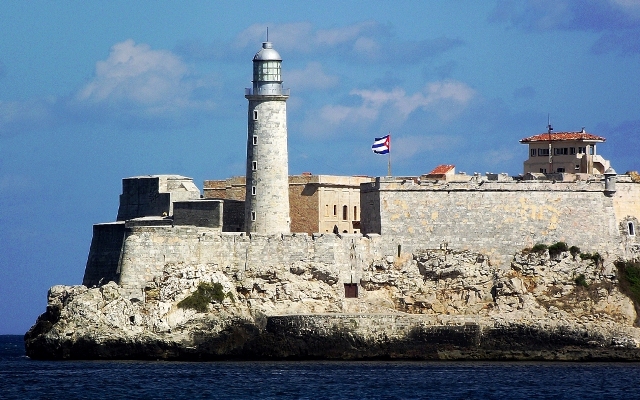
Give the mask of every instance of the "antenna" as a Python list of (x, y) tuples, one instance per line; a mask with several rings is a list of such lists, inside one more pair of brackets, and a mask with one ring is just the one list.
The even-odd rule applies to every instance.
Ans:
[(553, 164), (552, 145), (552, 136), (551, 131), (553, 130), (552, 126), (550, 122), (550, 114), (548, 114), (548, 122), (547, 129), (548, 127), (549, 145), (549, 155), (550, 173), (553, 173)]
[(269, 31), (267, 26), (266, 31), (266, 40), (268, 43), (269, 39)]

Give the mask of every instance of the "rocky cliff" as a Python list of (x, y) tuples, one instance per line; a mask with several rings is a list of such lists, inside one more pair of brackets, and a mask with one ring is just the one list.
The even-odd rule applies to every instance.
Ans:
[(362, 270), (358, 298), (345, 298), (345, 288), (337, 268), (321, 263), (302, 263), (269, 265), (240, 272), (227, 272), (223, 266), (204, 264), (166, 264), (162, 274), (146, 284), (143, 298), (128, 299), (118, 285), (112, 282), (101, 287), (55, 286), (49, 290), (47, 310), (25, 336), (27, 355), (39, 359), (210, 359), (315, 359), (449, 359), (640, 360), (640, 328), (634, 326), (637, 316), (633, 301), (622, 292), (617, 269), (611, 261), (564, 251), (550, 255), (548, 250), (518, 252), (508, 268), (493, 267), (485, 255), (466, 251), (424, 250), (403, 258), (389, 257), (376, 260)]

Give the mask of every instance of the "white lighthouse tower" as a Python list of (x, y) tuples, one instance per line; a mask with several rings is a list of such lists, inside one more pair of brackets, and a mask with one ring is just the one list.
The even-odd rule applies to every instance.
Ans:
[(286, 102), (289, 96), (289, 90), (282, 90), (281, 65), (282, 60), (278, 52), (273, 49), (272, 43), (267, 41), (262, 44), (262, 49), (253, 57), (253, 86), (245, 90), (245, 96), (248, 100), (248, 125), (245, 210), (245, 232), (250, 233), (290, 233), (289, 197), (288, 192), (288, 161), (287, 138)]

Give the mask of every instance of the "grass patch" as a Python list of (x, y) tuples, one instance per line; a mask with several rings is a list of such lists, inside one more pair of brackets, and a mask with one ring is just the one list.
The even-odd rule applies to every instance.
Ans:
[(178, 307), (183, 308), (190, 308), (196, 310), (197, 312), (204, 313), (208, 311), (209, 304), (213, 302), (221, 302), (226, 297), (231, 297), (231, 293), (225, 295), (222, 284), (218, 283), (211, 283), (201, 282), (198, 286), (197, 290), (189, 296), (178, 303)]

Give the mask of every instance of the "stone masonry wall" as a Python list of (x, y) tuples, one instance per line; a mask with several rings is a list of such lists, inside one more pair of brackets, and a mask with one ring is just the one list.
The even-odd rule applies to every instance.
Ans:
[(369, 238), (354, 234), (338, 236), (332, 234), (311, 236), (304, 234), (273, 235), (221, 233), (207, 228), (179, 226), (172, 227), (134, 227), (129, 230), (123, 246), (123, 253), (119, 283), (133, 297), (142, 297), (145, 284), (162, 275), (163, 270), (167, 264), (184, 265), (205, 265), (228, 274), (240, 274), (249, 270), (259, 270), (268, 271), (277, 269), (271, 267), (283, 265), (295, 269), (297, 265), (314, 266), (319, 274), (327, 273), (336, 274), (335, 280), (339, 282), (358, 282), (364, 265), (369, 265), (375, 260), (395, 254), (396, 249), (376, 235)]
[(290, 205), (291, 227), (291, 232), (305, 232), (310, 233), (319, 232), (319, 201), (318, 186), (309, 183), (313, 180), (318, 180), (313, 176), (302, 175), (298, 176), (289, 176), (289, 197)]
[(106, 224), (97, 224), (93, 226), (93, 235), (84, 275), (83, 280), (83, 285), (90, 287), (108, 283), (110, 281), (118, 281), (119, 277), (119, 265), (123, 243), (125, 236), (125, 222), (115, 222)]
[(364, 233), (378, 233), (410, 247), (436, 248), (443, 246), (458, 250), (467, 249), (488, 254), (494, 264), (504, 265), (516, 251), (540, 243), (550, 244), (561, 241), (578, 246), (585, 252), (597, 251), (604, 255), (616, 257), (622, 254), (618, 224), (615, 217), (613, 199), (604, 195), (602, 182), (550, 183), (518, 183), (514, 182), (500, 183), (483, 181), (468, 183), (439, 183), (415, 184), (411, 181), (402, 182), (382, 180), (373, 185), (361, 185)]

